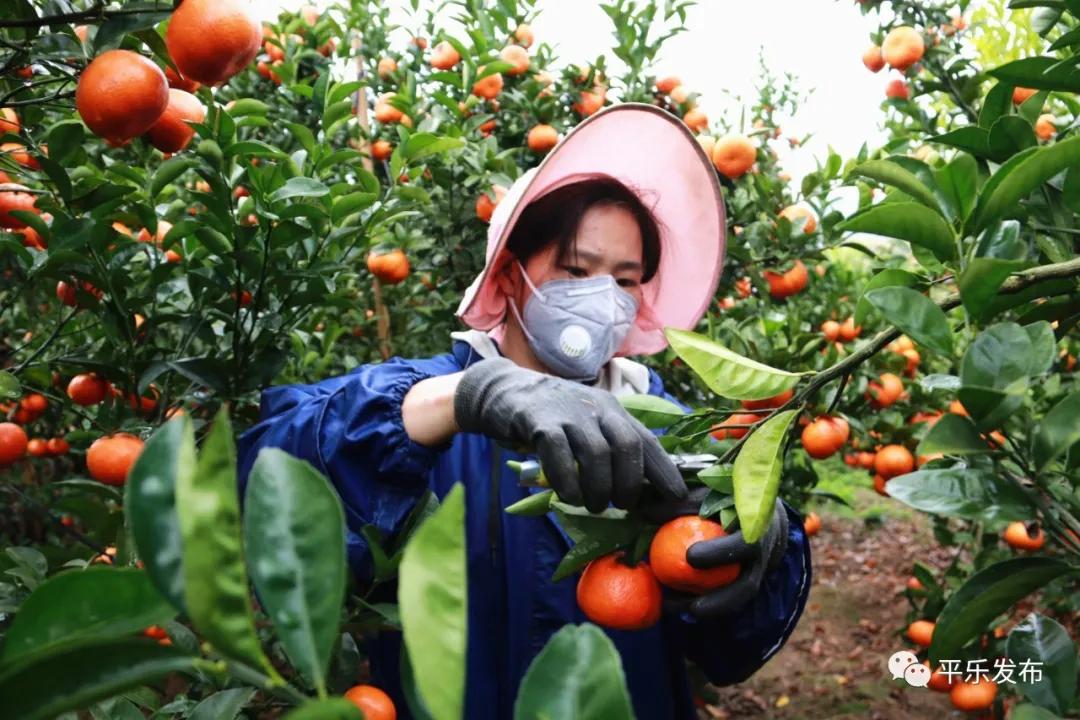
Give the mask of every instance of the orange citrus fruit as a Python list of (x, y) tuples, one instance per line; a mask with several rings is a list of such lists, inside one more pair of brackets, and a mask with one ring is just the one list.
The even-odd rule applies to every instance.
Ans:
[(165, 153), (175, 153), (185, 149), (195, 135), (195, 130), (188, 122), (201, 123), (205, 117), (205, 109), (200, 101), (191, 93), (176, 89), (170, 89), (168, 106), (163, 114), (147, 133), (150, 143), (159, 150)]
[(930, 647), (932, 636), (935, 626), (934, 622), (926, 620), (918, 620), (911, 623), (906, 632), (907, 637), (916, 644), (922, 647)]
[(911, 452), (904, 446), (895, 444), (886, 446), (877, 452), (874, 465), (875, 471), (887, 481), (894, 477), (912, 472), (915, 466), (915, 461)]
[(701, 593), (733, 582), (741, 572), (740, 564), (734, 563), (707, 569), (696, 569), (689, 564), (686, 556), (688, 548), (696, 542), (710, 540), (726, 535), (723, 525), (693, 514), (676, 518), (663, 525), (657, 532), (650, 545), (649, 560), (657, 579), (663, 584), (676, 590), (691, 593)]
[(903, 71), (922, 59), (925, 49), (925, 45), (922, 35), (912, 27), (902, 26), (892, 29), (886, 36), (882, 45), (882, 55), (885, 62), (891, 67)]
[(150, 129), (166, 110), (169, 100), (169, 89), (165, 75), (156, 64), (139, 54), (126, 50), (110, 50), (98, 56), (83, 70), (76, 88), (76, 109), (91, 131), (115, 145), (122, 144)]
[(396, 709), (392, 700), (382, 689), (369, 685), (358, 685), (347, 690), (344, 696), (362, 711), (365, 720), (396, 720)]
[(623, 630), (636, 630), (651, 627), (660, 620), (662, 605), (662, 590), (649, 564), (642, 562), (632, 567), (620, 561), (621, 553), (613, 553), (595, 559), (587, 565), (578, 582), (576, 596), (579, 607), (591, 621), (604, 627)]
[(746, 173), (754, 164), (757, 158), (757, 149), (749, 139), (740, 135), (726, 135), (716, 140), (713, 148), (711, 161), (719, 172), (731, 179), (736, 179)]
[(173, 12), (166, 33), (165, 42), (172, 60), (183, 76), (207, 85), (221, 84), (248, 66), (256, 58), (263, 41), (261, 28), (249, 5), (241, 0), (184, 0)]
[(143, 447), (143, 441), (134, 435), (123, 433), (100, 437), (91, 444), (86, 453), (86, 462), (89, 474), (94, 479), (106, 484), (117, 486), (124, 485), (128, 474)]
[(17, 424), (10, 422), (2, 422), (0, 426), (0, 466), (10, 465), (25, 456), (29, 442), (25, 431)]
[(1009, 524), (1003, 534), (1004, 539), (1008, 545), (1015, 549), (1020, 549), (1030, 551), (1038, 550), (1042, 547), (1045, 541), (1045, 535), (1042, 529), (1036, 525), (1034, 526), (1035, 534), (1032, 534), (1028, 527), (1025, 523), (1017, 521)]

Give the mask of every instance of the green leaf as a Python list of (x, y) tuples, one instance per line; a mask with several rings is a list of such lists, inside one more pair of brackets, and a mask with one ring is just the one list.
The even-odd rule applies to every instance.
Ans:
[(666, 327), (665, 334), (675, 352), (701, 379), (712, 391), (723, 397), (734, 399), (760, 400), (773, 397), (793, 387), (804, 373), (792, 373), (776, 369), (741, 356), (707, 337), (693, 332)]
[(283, 717), (283, 720), (364, 720), (364, 714), (355, 704), (344, 698), (336, 697), (317, 701), (313, 701), (293, 710)]
[(552, 502), (552, 507), (556, 512), (560, 523), (575, 543), (571, 549), (562, 559), (552, 577), (552, 582), (558, 582), (583, 568), (589, 561), (630, 544), (640, 535), (641, 529), (638, 524), (619, 517), (571, 514), (570, 510), (578, 510), (556, 500)]
[(684, 416), (685, 412), (676, 404), (662, 397), (646, 394), (625, 395), (618, 398), (621, 405), (634, 417), (649, 429), (665, 428)]
[(326, 479), (311, 465), (277, 448), (264, 448), (258, 454), (251, 470), (245, 494), (244, 539), (252, 580), (263, 608), (272, 620), (286, 655), (321, 695), (326, 689), (326, 673), (337, 634), (346, 586), (345, 518), (340, 500)]
[(343, 196), (337, 199), (334, 203), (331, 212), (331, 218), (334, 223), (340, 223), (351, 214), (359, 212), (374, 204), (378, 199), (378, 195), (374, 193), (362, 192), (355, 192)]
[(1035, 147), (1038, 143), (1031, 123), (1018, 116), (1012, 115), (1007, 115), (998, 119), (990, 130), (989, 141), (989, 149), (991, 158), (998, 162), (1003, 162), (1018, 153), (1028, 148)]
[(963, 455), (987, 453), (991, 450), (989, 444), (980, 435), (973, 422), (963, 416), (947, 413), (934, 424), (918, 447), (918, 455), (927, 455), (941, 453), (948, 455)]
[(22, 390), (21, 385), (16, 377), (8, 371), (4, 370), (0, 370), (0, 398), (11, 399), (16, 399), (22, 397)]
[(1080, 392), (1074, 392), (1055, 405), (1041, 421), (1035, 435), (1033, 453), (1038, 472), (1042, 472), (1058, 457), (1080, 440)]
[(531, 494), (507, 507), (505, 511), (509, 514), (527, 517), (533, 517), (542, 516), (549, 512), (552, 499), (556, 496), (553, 490), (544, 490), (543, 491)]
[(235, 446), (227, 411), (224, 405), (214, 419), (194, 472), (179, 474), (176, 486), (176, 504), (183, 541), (183, 579), (187, 612), (197, 630), (221, 653), (259, 667), (274, 679), (281, 679), (263, 653), (256, 633), (242, 550), (239, 502), (237, 489)]
[(957, 658), (962, 647), (983, 632), (992, 620), (1012, 607), (1016, 602), (1055, 579), (1078, 570), (1062, 560), (1035, 556), (1008, 559), (985, 568), (972, 576), (950, 596), (937, 619), (929, 652), (931, 665), (938, 665), (943, 658)]
[(119, 47), (125, 35), (149, 28), (151, 28), (169, 17), (170, 11), (150, 10), (146, 12), (124, 14), (111, 17), (98, 27), (93, 40), (94, 55), (99, 55), (105, 51)]
[(1031, 150), (1014, 164), (1010, 161), (998, 170), (981, 192), (972, 219), (973, 229), (977, 231), (985, 228), (991, 223), (1003, 217), (1017, 206), (1019, 202), (1051, 178), (1069, 167), (1080, 164), (1080, 137), (1073, 137), (1051, 145)]
[(166, 186), (171, 184), (185, 172), (199, 165), (199, 161), (193, 158), (184, 156), (178, 156), (165, 161), (158, 167), (151, 181), (150, 192), (151, 198), (156, 198)]
[(735, 505), (744, 539), (748, 543), (756, 542), (764, 533), (773, 516), (779, 487), (779, 479), (783, 464), (785, 441), (789, 429), (800, 411), (796, 409), (776, 414), (759, 427), (748, 437), (735, 460), (733, 469)]
[(1060, 66), (1060, 59), (1050, 56), (1040, 56), (1016, 60), (988, 71), (989, 75), (1011, 85), (1043, 90), (1057, 90), (1071, 92), (1080, 92), (1080, 80), (1070, 68)]
[(911, 196), (915, 200), (940, 214), (941, 210), (933, 193), (917, 176), (897, 163), (886, 160), (873, 160), (861, 164), (850, 171), (849, 175), (862, 176), (896, 188)]
[(284, 185), (273, 193), (269, 199), (273, 202), (277, 202), (298, 197), (321, 197), (329, 194), (330, 190), (327, 186), (315, 179), (304, 177), (295, 177), (289, 179)]
[(305, 150), (310, 154), (314, 151), (315, 144), (316, 142), (314, 136), (309, 128), (301, 123), (290, 122), (285, 124), (291, 133)]
[(145, 638), (126, 638), (85, 644), (72, 649), (35, 658), (32, 662), (5, 668), (0, 677), (0, 720), (51, 720), (61, 713), (82, 709), (97, 701), (156, 680), (172, 672), (193, 672), (196, 659), (172, 647), (167, 647)]
[(190, 482), (196, 466), (194, 431), (189, 418), (185, 415), (173, 419), (161, 426), (147, 441), (130, 471), (125, 488), (124, 512), (138, 555), (143, 560), (148, 577), (161, 594), (179, 611), (186, 612), (184, 598), (184, 575), (182, 567), (182, 539), (176, 505), (176, 490), (181, 475), (185, 476), (185, 482)]
[(464, 709), (467, 602), (467, 576), (464, 519), (465, 514), (464, 487), (458, 482), (450, 491), (437, 511), (419, 527), (406, 547), (399, 571), (398, 599), (404, 632), (404, 641), (412, 661), (417, 689), (436, 720), (460, 720)]
[(989, 129), (973, 126), (968, 126), (940, 135), (928, 138), (928, 142), (942, 144), (957, 148), (982, 159), (989, 155)]
[(1030, 363), (1033, 350), (1030, 335), (1016, 323), (1009, 322), (996, 324), (981, 332), (971, 344), (962, 359), (960, 376), (963, 386), (992, 388), (1000, 390), (1008, 387), (1018, 380), (1028, 377), (1030, 373)]
[(226, 157), (239, 156), (245, 159), (252, 158), (270, 158), (283, 159), (287, 157), (284, 152), (263, 142), (254, 140), (248, 140), (233, 143), (223, 148), (223, 152)]
[(876, 205), (837, 225), (836, 230), (843, 232), (863, 232), (899, 239), (930, 250), (942, 263), (954, 259), (957, 255), (955, 234), (949, 224), (940, 214), (919, 203), (911, 202), (891, 202)]
[(1045, 319), (1031, 322), (1023, 326), (1031, 341), (1032, 351), (1028, 358), (1028, 375), (1033, 376), (1040, 375), (1049, 371), (1057, 358), (1057, 342), (1052, 326)]
[(875, 275), (866, 285), (857, 303), (854, 315), (854, 323), (861, 326), (873, 308), (871, 304), (866, 298), (866, 293), (873, 290), (884, 287), (900, 286), (911, 287), (917, 284), (921, 278), (915, 274), (901, 269), (885, 269)]
[(944, 355), (951, 355), (953, 351), (953, 338), (947, 319), (943, 311), (927, 297), (915, 290), (904, 287), (884, 287), (867, 292), (864, 296), (868, 302), (879, 310), (889, 322), (897, 327), (919, 344)]
[(187, 720), (234, 720), (239, 713), (251, 700), (255, 692), (255, 688), (233, 688), (214, 693), (203, 700), (193, 709)]
[(591, 720), (595, 718), (634, 718), (634, 713), (626, 686), (620, 656), (611, 640), (595, 625), (586, 623), (578, 626), (566, 625), (556, 633), (529, 665), (521, 684), (514, 706), (514, 720)]
[(100, 638), (104, 639), (137, 633), (151, 625), (160, 624), (174, 617), (175, 611), (155, 590), (145, 573), (139, 570), (98, 566), (81, 571), (63, 572), (44, 581), (20, 606), (14, 622), (4, 636), (2, 661), (6, 666), (32, 655), (46, 654), (75, 641)]
[(997, 83), (986, 95), (979, 116), (979, 126), (989, 130), (1000, 117), (1008, 114), (1012, 107), (1012, 97), (1014, 88), (1006, 83)]
[(1042, 664), (1042, 678), (1035, 682), (1020, 671), (1015, 676), (1018, 687), (1028, 699), (1061, 715), (1066, 713), (1076, 697), (1077, 683), (1077, 647), (1064, 627), (1054, 620), (1032, 612), (1026, 619), (1011, 630), (1006, 641), (1006, 656), (1020, 667), (1027, 663)]
[(697, 472), (697, 478), (706, 486), (716, 492), (728, 495), (732, 495), (734, 491), (733, 466), (729, 465), (720, 465), (718, 464)]
[[(940, 195), (939, 200), (941, 205), (946, 211), (946, 215), (951, 221), (958, 222), (966, 220), (975, 205), (978, 179), (978, 166), (974, 157), (961, 151), (947, 166), (934, 171)], [(1011, 104), (1011, 92), (1008, 100)]]
[(1025, 494), (1013, 484), (991, 472), (979, 469), (938, 469), (934, 470), (922, 470), (894, 478), (888, 482), (888, 492), (891, 497), (913, 508), (932, 514), (976, 520), (1010, 520), (1031, 515), (1032, 507)]
[(270, 109), (269, 105), (259, 100), (252, 98), (241, 98), (234, 101), (234, 104), (228, 112), (232, 117), (242, 117), (250, 115), (266, 115)]
[(987, 311), (1001, 286), (1010, 275), (1031, 266), (1029, 262), (1021, 260), (1006, 260), (990, 257), (979, 257), (971, 260), (959, 277), (957, 283), (964, 306), (976, 321), (986, 320)]
[(465, 142), (462, 138), (448, 137), (440, 137), (426, 133), (415, 133), (409, 137), (404, 149), (404, 156), (410, 163), (464, 146)]
[(1062, 720), (1061, 717), (1036, 705), (1026, 703), (1022, 703), (1013, 707), (1009, 715), (1009, 720)]

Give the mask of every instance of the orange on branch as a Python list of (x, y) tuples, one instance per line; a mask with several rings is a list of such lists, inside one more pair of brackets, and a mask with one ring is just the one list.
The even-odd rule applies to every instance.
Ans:
[(123, 144), (150, 129), (166, 110), (169, 100), (168, 83), (162, 70), (149, 59), (128, 50), (110, 50), (96, 57), (82, 72), (76, 90), (76, 109), (91, 131), (113, 144)]
[(150, 143), (159, 150), (165, 153), (176, 153), (186, 148), (195, 134), (195, 130), (188, 122), (201, 123), (205, 118), (205, 108), (195, 96), (188, 92), (176, 89), (170, 89), (168, 106), (163, 114), (147, 133)]
[(649, 560), (657, 579), (663, 584), (676, 590), (699, 594), (731, 583), (740, 575), (741, 567), (737, 562), (707, 569), (698, 569), (691, 566), (686, 557), (688, 548), (696, 542), (715, 539), (727, 534), (721, 524), (695, 515), (677, 517), (663, 525), (657, 532), (650, 545)]
[(249, 4), (241, 0), (184, 0), (172, 14), (166, 33), (165, 41), (171, 58), (183, 76), (207, 85), (216, 85), (226, 81), (248, 66), (256, 57), (263, 42), (262, 29)]
[(660, 619), (662, 607), (662, 589), (649, 563), (643, 562), (631, 567), (620, 560), (624, 553), (614, 553), (594, 559), (586, 567), (577, 584), (576, 597), (579, 607), (591, 621), (604, 627), (622, 630), (638, 630), (654, 626)]

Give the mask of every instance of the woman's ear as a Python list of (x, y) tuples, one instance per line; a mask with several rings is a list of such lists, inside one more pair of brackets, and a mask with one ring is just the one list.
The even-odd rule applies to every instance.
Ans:
[(497, 287), (504, 296), (512, 298), (516, 298), (519, 282), (519, 271), (516, 263), (510, 262), (504, 262), (500, 268), (496, 273), (494, 278)]

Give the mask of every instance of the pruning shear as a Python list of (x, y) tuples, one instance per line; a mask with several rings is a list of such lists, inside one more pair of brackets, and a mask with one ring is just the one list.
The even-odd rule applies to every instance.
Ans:
[[(698, 473), (719, 463), (719, 458), (711, 454), (685, 454), (669, 453), (668, 456), (684, 477), (695, 477)], [(538, 460), (526, 460), (524, 461), (507, 461), (507, 466), (519, 474), (519, 485), (526, 487), (550, 487), (549, 483)]]

